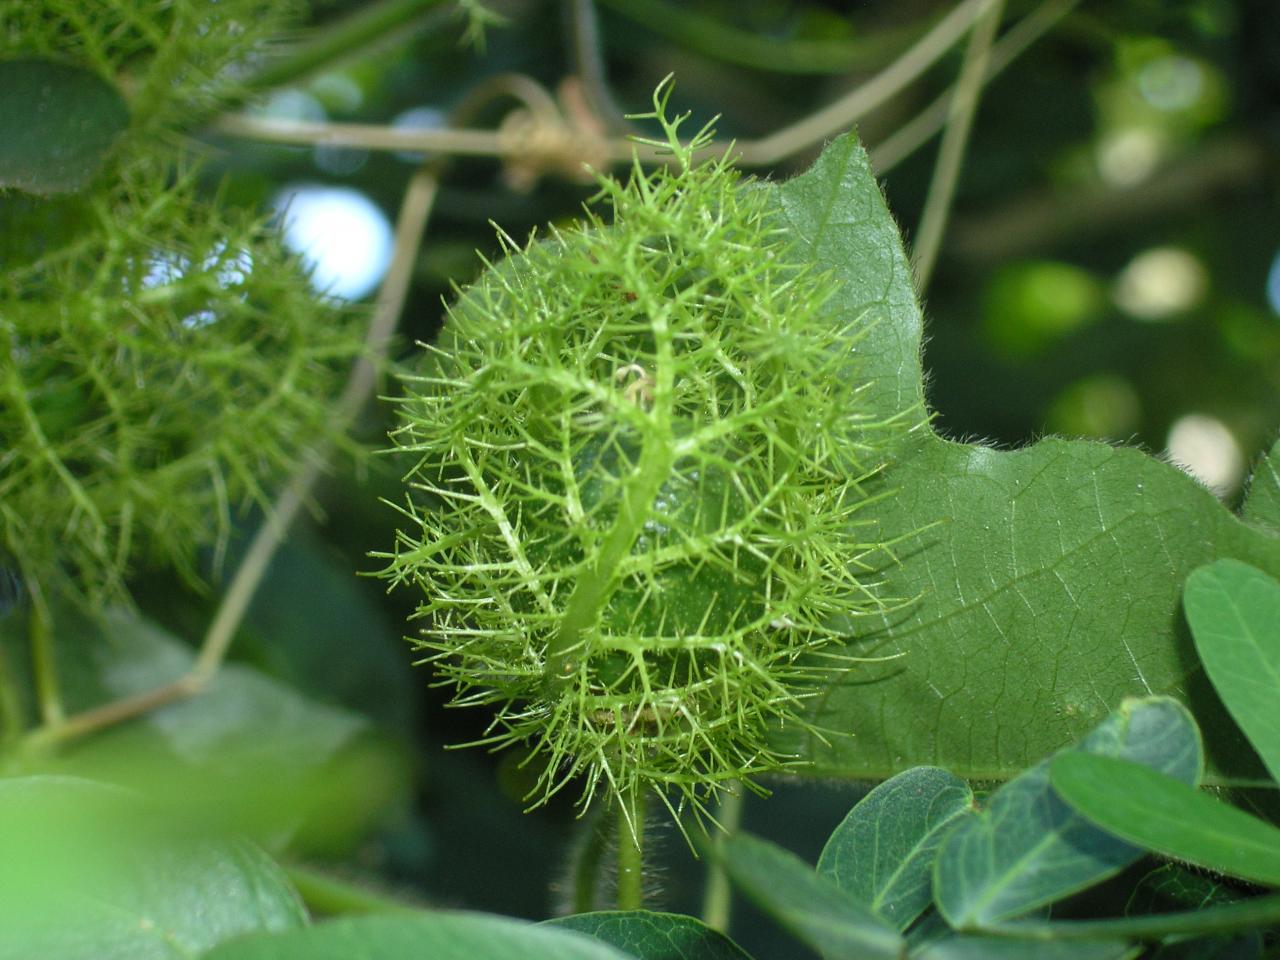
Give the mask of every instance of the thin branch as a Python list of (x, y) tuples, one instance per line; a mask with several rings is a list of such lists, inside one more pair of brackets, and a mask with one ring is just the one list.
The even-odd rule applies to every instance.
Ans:
[(940, 248), (985, 74), (990, 51), (1003, 11), (1003, 0), (985, 0), (982, 15), (974, 25), (952, 101), (947, 124), (922, 214), (918, 237), (913, 249), (913, 262), (917, 291), (922, 294), (926, 290)]
[[(861, 117), (881, 106), (933, 65), (970, 28), (989, 0), (964, 0), (891, 65), (843, 97), (798, 122), (761, 139), (717, 144), (707, 149), (712, 152), (734, 148), (744, 166), (768, 166), (822, 143), (825, 139), (849, 129)], [(433, 152), (471, 156), (511, 157), (536, 147), (529, 139), (513, 139), (497, 131), (448, 128), (436, 130), (405, 130), (376, 125), (282, 121), (233, 114), (220, 117), (213, 125), (218, 132), (264, 141), (294, 144), (324, 144), (376, 150)], [(609, 138), (600, 145), (602, 154), (612, 163), (628, 163), (637, 155), (643, 163), (664, 159), (658, 151), (621, 138)]]
[(972, 26), (988, 0), (964, 0), (889, 66), (839, 100), (801, 120), (765, 138), (740, 144), (743, 164), (755, 166), (769, 166), (849, 129), (856, 121), (889, 100), (940, 59)]
[[(29, 746), (37, 747), (60, 742), (120, 723), (167, 704), (202, 692), (213, 678), (226, 655), (238, 627), (279, 546), (322, 472), (324, 456), (319, 450), (308, 457), (263, 520), (229, 586), (202, 643), (195, 662), (186, 675), (159, 688), (94, 708), (61, 721), (48, 720), (26, 738)], [(410, 181), (397, 220), (393, 257), (373, 310), (362, 354), (354, 365), (335, 408), (335, 416), (345, 430), (373, 392), (381, 357), (385, 354), (408, 291), (413, 265), (438, 188), (438, 172), (435, 164), (422, 167)]]
[[(880, 175), (885, 174), (925, 144), (945, 126), (955, 89), (953, 85), (945, 90), (926, 107), (881, 143), (869, 150), (871, 167)], [(983, 84), (989, 83), (1079, 4), (1080, 0), (1047, 0), (1021, 20), (992, 46)]]
[(580, 78), (590, 107), (609, 133), (618, 134), (626, 127), (623, 115), (610, 90), (597, 13), (594, 0), (565, 0), (567, 17), (571, 36), (571, 53), (577, 74)]
[(189, 674), (165, 685), (75, 714), (56, 724), (46, 724), (29, 733), (24, 739), (24, 747), (37, 752), (43, 749), (114, 725), (144, 714), (167, 704), (190, 697), (204, 689)]

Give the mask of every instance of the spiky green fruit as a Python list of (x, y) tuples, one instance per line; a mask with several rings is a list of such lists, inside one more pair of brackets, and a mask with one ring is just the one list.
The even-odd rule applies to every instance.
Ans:
[(486, 744), (528, 743), (543, 759), (538, 803), (583, 775), (585, 803), (600, 789), (623, 795), (648, 786), (701, 806), (719, 786), (788, 765), (767, 741), (770, 723), (796, 724), (804, 685), (831, 664), (828, 647), (850, 639), (830, 629), (833, 617), (883, 609), (866, 557), (884, 545), (865, 541), (859, 511), (874, 493), (881, 454), (898, 424), (878, 422), (863, 400), (856, 346), (866, 329), (862, 317), (837, 318), (825, 309), (830, 283), (790, 257), (786, 235), (772, 223), (767, 189), (741, 181), (728, 160), (692, 161), (708, 130), (682, 146), (660, 91), (654, 106), (673, 156), (669, 167), (647, 174), (637, 166), (626, 184), (604, 177), (583, 224), (522, 249), (503, 236), (508, 257), (461, 295), (418, 375), (406, 376), (395, 445), (415, 460), (406, 477), (405, 523), (384, 575), (422, 588), (420, 647), (457, 692), (456, 703), (497, 707)]

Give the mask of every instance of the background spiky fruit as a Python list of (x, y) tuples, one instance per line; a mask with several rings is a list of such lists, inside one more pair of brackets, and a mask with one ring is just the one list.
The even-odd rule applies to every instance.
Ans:
[[(123, 183), (112, 194), (83, 199), (75, 239), (24, 264), (11, 259), (0, 278), (0, 565), (16, 569), (47, 592), (63, 589), (94, 601), (121, 596), (121, 577), (141, 558), (189, 567), (197, 549), (227, 536), (232, 509), (247, 497), (264, 501), (308, 447), (332, 435), (328, 411), (343, 365), (360, 349), (349, 318), (315, 298), (303, 270), (275, 233), (252, 216), (223, 211), (194, 197), (190, 182), (174, 186), (150, 175)], [(17, 197), (0, 204), (0, 225), (42, 216), (42, 200), (26, 211)]]
[(225, 543), (235, 507), (253, 499), (261, 503), (310, 448), (337, 438), (330, 411), (342, 370), (361, 349), (352, 313), (315, 297), (304, 268), (265, 219), (201, 196), (182, 145), (181, 127), (198, 123), (236, 91), (233, 79), (297, 5), (291, 0), (176, 0), (165, 3), (0, 0), (0, 57), (34, 70), (45, 63), (98, 75), (127, 112), (129, 126), (82, 181), (59, 184), (53, 197), (0, 189), (0, 571), (19, 576), (34, 599), (63, 592), (94, 607), (124, 597), (123, 579), (142, 561), (155, 560), (192, 574), (198, 548)]
[(861, 542), (858, 511), (873, 493), (879, 448), (897, 424), (873, 423), (861, 402), (856, 357), (862, 318), (835, 318), (825, 311), (828, 283), (788, 257), (787, 238), (770, 223), (767, 189), (741, 182), (728, 160), (692, 162), (708, 131), (682, 147), (661, 95), (654, 102), (674, 157), (669, 167), (647, 175), (637, 167), (626, 185), (604, 177), (584, 224), (519, 251), (504, 237), (509, 257), (461, 295), (419, 375), (407, 377), (396, 444), (417, 460), (409, 471), (405, 526), (385, 575), (421, 586), (422, 649), (457, 690), (457, 702), (498, 706), (488, 743), (529, 742), (544, 758), (539, 800), (584, 773), (586, 800), (601, 786), (624, 795), (639, 786), (671, 788), (698, 807), (718, 785), (785, 765), (765, 740), (769, 722), (794, 723), (804, 681), (821, 669), (832, 615), (879, 610), (883, 605), (860, 560), (879, 545)]

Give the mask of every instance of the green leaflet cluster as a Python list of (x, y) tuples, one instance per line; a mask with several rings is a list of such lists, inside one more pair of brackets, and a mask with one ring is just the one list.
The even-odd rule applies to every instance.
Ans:
[(863, 401), (856, 352), (867, 323), (825, 311), (828, 281), (788, 257), (787, 238), (770, 219), (765, 188), (742, 183), (727, 159), (694, 164), (693, 153), (710, 138), (707, 129), (682, 146), (660, 87), (652, 116), (663, 125), (670, 166), (647, 175), (637, 166), (627, 184), (604, 177), (584, 224), (521, 250), (504, 236), (508, 258), (461, 295), (420, 373), (406, 378), (395, 445), (413, 458), (402, 532), (383, 575), (425, 592), (416, 616), (426, 622), (418, 643), (465, 704), (497, 706), (486, 744), (529, 743), (542, 758), (539, 803), (582, 775), (585, 804), (600, 789), (624, 796), (645, 785), (677, 792), (697, 810), (718, 785), (788, 764), (765, 740), (768, 722), (795, 723), (802, 686), (831, 664), (822, 651), (835, 640), (830, 617), (883, 610), (868, 556), (885, 545), (863, 541), (858, 513), (873, 498), (882, 447), (909, 422), (877, 420)]

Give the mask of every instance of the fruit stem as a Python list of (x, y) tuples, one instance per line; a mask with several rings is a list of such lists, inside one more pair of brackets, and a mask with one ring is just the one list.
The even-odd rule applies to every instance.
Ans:
[(643, 841), (645, 810), (645, 800), (641, 787), (636, 787), (621, 797), (618, 806), (617, 900), (617, 909), (622, 910), (640, 910), (643, 905)]
[[(728, 875), (718, 859), (713, 859), (708, 863), (704, 894), (702, 917), (706, 925), (722, 933), (728, 933), (732, 896)], [(723, 832), (715, 837), (712, 842), (717, 852), (722, 848), (726, 839), (737, 833), (741, 821), (744, 797), (741, 787), (736, 781), (727, 786), (721, 798), (716, 818)]]

